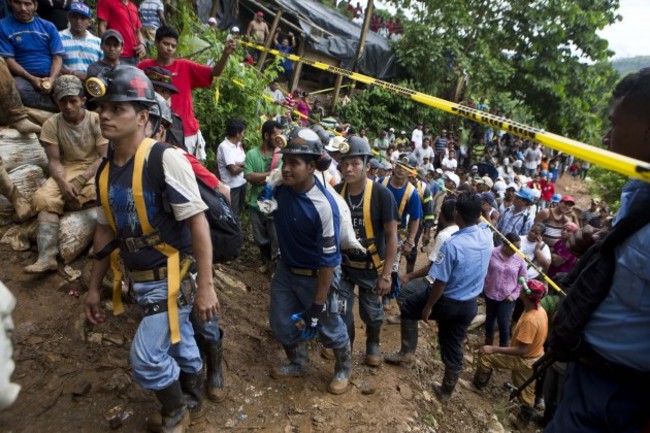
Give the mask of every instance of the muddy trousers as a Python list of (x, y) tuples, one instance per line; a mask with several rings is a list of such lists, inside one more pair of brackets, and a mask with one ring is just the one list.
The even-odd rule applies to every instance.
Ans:
[[(516, 356), (501, 354), (481, 354), (478, 360), (477, 371), (481, 374), (487, 374), (494, 369), (511, 370), (513, 385), (517, 387), (524, 383), (530, 376), (533, 371), (532, 366), (540, 357), (530, 358), (524, 358), (520, 356)], [(519, 398), (521, 403), (529, 407), (534, 407), (535, 401), (535, 382), (531, 382), (522, 392)]]
[[(271, 298), (269, 316), (271, 328), (275, 336), (283, 346), (292, 346), (303, 341), (296, 324), (292, 319), (292, 314), (301, 313), (310, 308), (313, 302), (316, 290), (316, 277), (301, 276), (293, 274), (288, 266), (280, 259), (270, 288)], [(328, 298), (328, 309), (320, 315), (318, 332), (320, 340), (325, 348), (340, 349), (348, 346), (349, 339), (346, 326), (338, 311), (334, 312), (330, 306), (334, 297), (334, 292), (338, 290), (338, 284), (340, 277), (340, 270), (338, 267), (334, 275)]]
[[(183, 373), (194, 374), (200, 372), (202, 368), (202, 361), (189, 317), (193, 306), (189, 305), (178, 309), (181, 341), (175, 344), (171, 343), (168, 314), (164, 312), (145, 316), (140, 323), (131, 347), (130, 357), (134, 380), (137, 384), (146, 389), (156, 391), (164, 389), (172, 385), (179, 377), (182, 369)], [(167, 280), (132, 284), (137, 304), (142, 305), (154, 303), (167, 299)]]
[(19, 93), (16, 87), (15, 81), (8, 68), (4, 59), (0, 59), (0, 94), (3, 96), (0, 99), (0, 117), (6, 120), (10, 125), (28, 117)]

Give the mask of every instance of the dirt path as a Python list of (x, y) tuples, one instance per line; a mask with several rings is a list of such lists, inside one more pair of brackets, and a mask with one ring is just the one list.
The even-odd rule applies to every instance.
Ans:
[[(324, 391), (333, 369), (333, 362), (320, 358), (318, 344), (312, 346), (310, 372), (305, 378), (281, 382), (269, 378), (269, 366), (284, 360), (283, 350), (273, 337), (268, 323), (269, 279), (254, 272), (259, 263), (250, 246), (228, 270), (245, 284), (245, 289), (218, 290), (222, 307), (221, 324), (225, 331), (225, 379), (229, 394), (225, 403), (210, 406), (204, 421), (192, 427), (191, 432), (249, 431), (290, 432), (502, 432), (491, 418), (495, 415), (506, 428), (509, 405), (503, 385), (509, 377), (501, 373), (481, 396), (459, 386), (450, 403), (444, 408), (439, 405), (432, 393), (432, 381), (439, 380), (443, 372), (434, 331), (421, 324), (417, 362), (407, 369), (384, 364), (375, 370), (363, 365), (364, 330), (358, 317), (351, 390), (341, 396), (331, 395)], [(22, 267), (34, 261), (35, 252), (16, 253), (0, 244), (0, 278), (19, 300), (13, 316), (16, 329), (14, 334), (16, 370), (12, 379), (23, 387), (18, 400), (10, 409), (0, 413), (0, 432), (81, 432), (94, 433), (110, 431), (106, 416), (112, 408), (128, 415), (118, 432), (143, 432), (145, 417), (159, 408), (152, 393), (144, 392), (129, 379), (128, 350), (139, 319), (137, 308), (128, 305), (125, 315), (111, 318), (101, 326), (91, 327), (86, 324), (81, 310), (84, 289), (80, 283), (69, 283), (57, 274), (35, 277), (22, 274)], [(474, 370), (474, 349), (483, 338), (481, 328), (470, 332), (466, 345), (466, 361), (462, 378), (470, 381)], [(382, 352), (399, 348), (399, 326), (384, 325), (381, 340)], [(565, 176), (560, 182), (558, 190), (580, 196), (584, 195), (584, 185)], [(85, 258), (72, 264), (77, 269), (88, 268)], [(82, 294), (79, 298), (69, 294), (76, 289)], [(425, 254), (420, 254), (419, 263), (425, 264)], [(580, 197), (579, 204), (586, 204), (587, 198)], [(394, 303), (389, 313), (398, 312)]]

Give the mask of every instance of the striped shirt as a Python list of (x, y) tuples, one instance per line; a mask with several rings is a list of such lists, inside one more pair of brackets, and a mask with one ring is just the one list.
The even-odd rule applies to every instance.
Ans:
[(161, 24), (158, 11), (164, 11), (164, 6), (161, 0), (144, 0), (140, 5), (139, 9), (140, 17), (141, 22), (144, 27), (152, 28), (157, 30)]
[(87, 31), (86, 36), (78, 38), (71, 34), (69, 28), (59, 32), (65, 52), (63, 59), (63, 66), (75, 72), (86, 73), (89, 66), (103, 58), (103, 53), (100, 46), (101, 40)]

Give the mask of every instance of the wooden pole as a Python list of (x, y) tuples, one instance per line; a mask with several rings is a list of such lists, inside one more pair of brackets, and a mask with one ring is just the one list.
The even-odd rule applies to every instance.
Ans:
[[(274, 36), (282, 15), (282, 11), (278, 11), (275, 16), (268, 36), (265, 42), (264, 47), (265, 45), (265, 50), (269, 50), (273, 41)], [(267, 51), (263, 51), (260, 56), (257, 65), (258, 69), (262, 69), (267, 55)]]
[[(288, 83), (289, 88), (289, 92), (293, 91), (298, 86), (301, 72), (303, 64), (302, 62), (294, 62), (294, 74), (291, 83)], [(306, 38), (302, 37), (300, 41), (297, 55), (300, 57), (304, 57), (305, 42)]]
[(373, 0), (368, 0), (366, 11), (358, 44), (355, 56), (355, 58), (352, 70), (357, 73), (359, 67), (359, 63), (364, 51), (367, 34), (368, 33), (372, 17), (374, 7)]
[(334, 111), (336, 106), (337, 101), (339, 97), (341, 88), (342, 87), (343, 75), (341, 74), (337, 74), (334, 87), (334, 90), (331, 102), (330, 111)]

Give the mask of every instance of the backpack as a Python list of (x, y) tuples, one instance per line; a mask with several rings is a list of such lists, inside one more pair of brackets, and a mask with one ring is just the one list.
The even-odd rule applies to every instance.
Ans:
[[(148, 219), (143, 191), (144, 170), (153, 180), (161, 193), (164, 188), (164, 172), (162, 168), (162, 157), (165, 149), (174, 147), (146, 137), (138, 148), (134, 157), (133, 182), (133, 197), (143, 236), (135, 240), (157, 250), (167, 258), (168, 312), (172, 345), (181, 341), (179, 324), (177, 298), (179, 293), (182, 276), (188, 271), (190, 263), (187, 259), (181, 261), (180, 254), (176, 248), (162, 241)], [(230, 257), (237, 254), (242, 242), (241, 230), (224, 197), (197, 178), (197, 182), (201, 196), (208, 207), (206, 214), (210, 227), (210, 232), (213, 243), (213, 263), (216, 258), (221, 259), (225, 256)], [(110, 254), (110, 261), (113, 272), (113, 315), (118, 315), (125, 311), (121, 299), (122, 270), (119, 255), (119, 243), (113, 240), (100, 251), (95, 253), (95, 258), (101, 259)], [(100, 203), (106, 214), (109, 224), (113, 231), (118, 232), (108, 198), (109, 162), (111, 152), (109, 148), (109, 154), (100, 164), (96, 173), (96, 181)], [(223, 251), (219, 251), (225, 239), (230, 239), (233, 245), (227, 245)], [(170, 206), (162, 194), (165, 210), (171, 212)], [(149, 159), (145, 165), (145, 159), (150, 148)], [(149, 167), (156, 168), (151, 171)]]
[[(213, 263), (218, 263), (235, 259), (239, 254), (243, 241), (243, 235), (237, 218), (232, 211), (224, 195), (208, 186), (204, 181), (197, 177), (196, 179), (201, 197), (208, 208), (204, 213), (210, 227), (213, 255)], [(153, 145), (148, 158), (147, 168), (152, 167), (152, 177), (160, 187), (160, 192), (164, 187), (164, 173), (162, 169), (162, 160), (164, 151), (174, 146), (158, 142)], [(165, 210), (171, 212), (169, 204), (165, 201)]]

